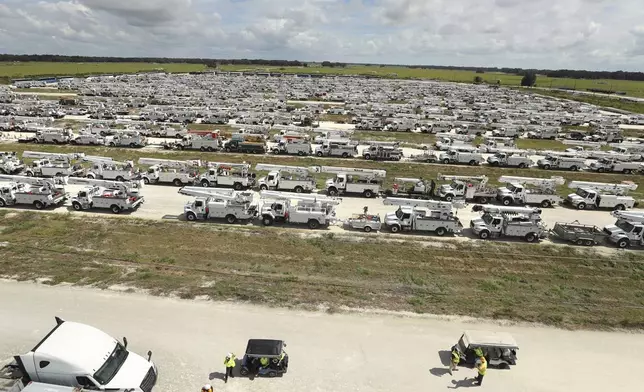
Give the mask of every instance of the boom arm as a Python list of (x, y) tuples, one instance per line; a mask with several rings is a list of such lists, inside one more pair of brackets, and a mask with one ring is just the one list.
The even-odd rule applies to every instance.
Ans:
[(480, 211), (488, 213), (501, 213), (524, 214), (530, 214), (528, 215), (537, 214), (541, 214), (541, 208), (531, 207), (505, 206), (489, 205), (474, 205), (472, 211)]
[(584, 188), (591, 188), (598, 191), (610, 191), (618, 193), (625, 193), (628, 191), (633, 191), (637, 189), (638, 185), (633, 182), (629, 181), (624, 181), (619, 184), (605, 183), (593, 182), (575, 181), (571, 181), (568, 185), (571, 189)]
[(458, 209), (464, 207), (464, 203), (460, 201), (450, 202), (445, 202), (430, 200), (424, 200), (412, 199), (400, 198), (388, 197), (383, 200), (383, 204), (388, 205), (407, 206), (416, 207), (427, 208), (431, 210), (444, 210), (451, 211), (453, 208)]
[(330, 197), (324, 195), (310, 194), (305, 195), (301, 194), (288, 192), (266, 191), (261, 191), (260, 194), (261, 199), (284, 200), (295, 200), (312, 201), (316, 201), (327, 204), (332, 205), (336, 205), (340, 204), (341, 200), (340, 198)]
[(201, 166), (201, 160), (189, 160), (185, 161), (175, 160), (157, 159), (153, 158), (139, 158), (138, 163), (144, 165), (161, 165), (178, 168), (195, 167)]
[(321, 166), (314, 166), (307, 168), (311, 171), (315, 173), (334, 173), (338, 174), (340, 173), (350, 175), (370, 175), (382, 178), (386, 177), (386, 171), (384, 170), (373, 169), (351, 168), (343, 167)]
[(631, 221), (641, 222), (644, 223), (644, 212), (634, 211), (622, 211), (616, 210), (611, 212), (611, 215), (616, 218)]
[(51, 153), (43, 152), (23, 151), (23, 158), (38, 159), (49, 159), (53, 160), (69, 162), (76, 159), (82, 158), (86, 155), (83, 153)]
[(57, 185), (64, 185), (68, 184), (69, 177), (44, 178), (27, 176), (20, 176), (8, 175), (0, 174), (0, 181), (7, 181), (27, 184), (41, 186), (45, 186), (51, 190), (55, 189)]
[(470, 176), (448, 175), (444, 175), (439, 173), (437, 177), (438, 180), (445, 181), (453, 181), (458, 180), (456, 181), (475, 182), (484, 184), (488, 182), (488, 177), (483, 175), (479, 176)]
[(550, 188), (554, 188), (558, 185), (565, 185), (565, 178), (558, 176), (553, 176), (550, 178), (532, 178), (526, 177), (504, 176), (499, 177), (499, 182), (512, 183), (526, 184)]
[(292, 173), (300, 174), (305, 175), (309, 173), (309, 169), (305, 167), (288, 166), (280, 165), (265, 164), (257, 163), (255, 169), (255, 170), (266, 171), (276, 171)]
[(105, 180), (77, 177), (71, 177), (68, 181), (69, 184), (80, 185), (85, 185), (100, 186), (109, 189), (114, 189), (121, 190), (127, 193), (131, 192), (134, 189), (138, 189), (142, 188), (143, 182), (141, 181), (125, 181), (125, 182)]

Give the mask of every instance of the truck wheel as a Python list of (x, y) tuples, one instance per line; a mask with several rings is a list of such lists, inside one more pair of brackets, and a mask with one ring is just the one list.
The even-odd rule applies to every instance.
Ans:
[(202, 187), (209, 187), (210, 185), (209, 181), (205, 179), (200, 182), (200, 183)]
[(578, 204), (577, 207), (578, 210), (584, 210), (586, 208), (586, 204), (582, 202)]
[(631, 174), (631, 170), (629, 169), (624, 169), (623, 172), (625, 174)]
[(322, 157), (323, 155), (323, 153), (322, 152), (318, 152), (315, 154), (319, 157)]
[(146, 177), (143, 178), (144, 184), (150, 184), (150, 179)]
[(573, 166), (570, 167), (570, 170), (573, 171), (577, 171), (578, 169), (578, 167), (573, 165)]
[(489, 238), (490, 236), (490, 232), (486, 230), (484, 230), (479, 233), (479, 238), (484, 240)]
[(273, 218), (270, 216), (264, 216), (262, 219), (262, 224), (265, 226), (271, 226), (273, 223)]
[(233, 224), (237, 222), (237, 218), (234, 215), (230, 214), (225, 217), (227, 223), (232, 224)]
[(392, 225), (390, 228), (390, 232), (393, 233), (398, 233), (401, 229), (401, 227), (397, 225)]
[(300, 186), (296, 186), (294, 189), (295, 193), (301, 193), (305, 190)]
[(499, 165), (499, 162), (498, 161), (494, 161), (490, 163), (490, 166), (494, 166), (495, 167)]
[(552, 204), (550, 200), (543, 200), (540, 204), (542, 208), (547, 208), (551, 207)]
[(201, 146), (203, 147), (200, 147), (200, 151), (202, 152), (206, 152), (207, 150), (205, 146)]
[(342, 153), (341, 157), (344, 158), (348, 158), (349, 156), (349, 154), (345, 152), (343, 153)]
[(111, 147), (116, 147), (116, 144), (114, 142), (110, 142), (109, 145)]
[(173, 185), (177, 186), (178, 187), (182, 186), (183, 184), (181, 180), (177, 178), (173, 180)]
[(471, 160), (469, 163), (470, 166), (474, 166), (477, 165), (477, 161), (475, 160)]
[(328, 195), (331, 196), (337, 196), (338, 194), (338, 190), (335, 188), (329, 188), (327, 191)]
[(543, 169), (548, 170), (552, 167), (548, 164), (544, 164), (543, 167)]
[(6, 206), (6, 202), (2, 199), (0, 199), (0, 207), (4, 207)]
[(238, 182), (234, 183), (233, 188), (233, 189), (238, 191), (241, 190), (242, 190), (243, 186), (241, 183)]
[(320, 224), (317, 220), (312, 219), (308, 221), (308, 227), (311, 229), (315, 229), (319, 228)]
[(34, 202), (34, 207), (39, 210), (42, 210), (45, 206), (43, 202), (37, 200), (37, 201)]
[(523, 169), (527, 167), (525, 163), (520, 163), (518, 166), (518, 168)]
[(225, 152), (229, 152), (227, 153), (231, 152), (231, 149), (228, 147), (226, 147), (225, 150)]
[(450, 160), (448, 159), (444, 159), (443, 162), (445, 164), (449, 164), (450, 162)]
[(197, 219), (197, 217), (195, 213), (193, 212), (188, 212), (186, 215), (186, 219), (189, 221), (196, 221)]
[(95, 175), (93, 174), (88, 174), (86, 177), (86, 178), (91, 179), (95, 179)]
[(575, 244), (579, 246), (583, 246), (584, 244), (584, 240), (582, 239), (577, 239), (575, 242)]
[(364, 157), (366, 160), (370, 160), (371, 159), (371, 155), (369, 154), (365, 154)]
[(112, 205), (110, 208), (111, 211), (115, 214), (119, 214), (121, 212), (121, 208), (117, 205)]
[(272, 370), (267, 373), (268, 377), (273, 378), (277, 376), (277, 372), (273, 370)]
[(272, 151), (274, 155), (278, 155), (279, 154), (279, 150), (277, 149), (273, 149)]
[(444, 200), (448, 202), (450, 202), (454, 199), (454, 195), (449, 194), (445, 196)]
[(82, 210), (82, 206), (81, 203), (77, 202), (73, 202), (72, 205), (73, 209), (77, 211), (81, 211)]
[(594, 240), (586, 240), (584, 243), (584, 245), (589, 246), (594, 246), (595, 244)]
[(477, 198), (479, 203), (482, 204), (487, 204), (488, 202), (488, 198), (486, 197), (479, 197)]
[(368, 233), (372, 231), (372, 228), (369, 226), (365, 226), (363, 229), (364, 232)]
[(528, 233), (525, 237), (525, 239), (526, 241), (531, 243), (536, 241), (538, 238), (536, 234), (534, 233)]
[(129, 146), (131, 148), (135, 148), (136, 146), (136, 144), (134, 143), (130, 143)]
[(26, 176), (30, 177), (34, 176), (34, 173), (30, 171), (29, 170), (26, 174)]
[(616, 210), (620, 211), (625, 210), (625, 206), (623, 204), (619, 204), (615, 206), (615, 210)]
[(121, 176), (117, 176), (116, 179), (116, 181), (121, 182), (125, 181), (123, 180), (125, 179)]
[(76, 140), (72, 140), (69, 142), (73, 145), (77, 145), (78, 144)]
[(606, 170), (602, 167), (600, 167), (597, 169), (598, 173), (602, 173)]
[(436, 235), (440, 236), (444, 236), (447, 232), (447, 231), (444, 227), (440, 227), (435, 230)]
[(617, 246), (620, 248), (627, 248), (629, 246), (629, 242), (628, 239), (624, 238), (622, 238), (617, 242)]
[(363, 192), (363, 196), (366, 198), (371, 198), (375, 195), (374, 194), (371, 190), (368, 189)]
[(505, 198), (502, 200), (502, 204), (505, 206), (509, 206), (513, 204), (513, 199), (511, 198)]

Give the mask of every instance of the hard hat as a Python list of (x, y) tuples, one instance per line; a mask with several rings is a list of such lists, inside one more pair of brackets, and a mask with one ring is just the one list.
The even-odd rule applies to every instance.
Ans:
[(233, 356), (233, 354), (229, 352), (229, 354), (228, 352), (226, 356), (229, 358)]
[(202, 388), (203, 391), (208, 391), (212, 388), (210, 384), (205, 384)]

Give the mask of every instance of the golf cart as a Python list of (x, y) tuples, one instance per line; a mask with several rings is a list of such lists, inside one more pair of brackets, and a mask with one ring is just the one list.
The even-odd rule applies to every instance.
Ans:
[[(240, 375), (245, 376), (252, 374), (262, 376), (275, 377), (280, 374), (287, 372), (288, 366), (288, 356), (283, 348), (286, 347), (286, 343), (280, 340), (250, 339), (247, 345), (246, 351), (241, 363)], [(260, 358), (267, 358), (269, 362), (267, 366), (261, 366)]]
[(479, 331), (465, 331), (459, 340), (456, 346), (460, 354), (460, 360), (459, 364), (464, 364), (473, 366), (478, 358), (476, 351), (482, 352), (487, 361), (488, 366), (495, 366), (499, 368), (506, 369), (512, 365), (516, 365), (517, 358), (516, 353), (518, 349), (517, 343), (511, 335), (507, 333)]

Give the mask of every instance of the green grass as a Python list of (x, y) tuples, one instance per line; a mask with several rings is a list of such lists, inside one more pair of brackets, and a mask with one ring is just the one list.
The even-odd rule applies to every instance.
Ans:
[[(103, 156), (108, 156), (120, 161), (131, 160), (137, 161), (141, 157), (184, 160), (195, 159), (207, 161), (220, 161), (237, 163), (246, 162), (251, 164), (262, 163), (296, 166), (315, 166), (324, 165), (328, 166), (355, 167), (373, 169), (387, 169), (386, 187), (390, 187), (393, 183), (393, 177), (426, 178), (436, 178), (439, 173), (457, 175), (479, 175), (484, 174), (490, 178), (490, 185), (495, 186), (500, 185), (497, 180), (499, 176), (516, 176), (546, 178), (553, 176), (561, 176), (569, 180), (615, 183), (626, 180), (632, 181), (639, 185), (637, 190), (630, 193), (633, 197), (644, 198), (644, 176), (639, 176), (604, 173), (543, 170), (536, 168), (524, 169), (484, 167), (473, 167), (464, 165), (454, 166), (447, 166), (440, 164), (425, 164), (406, 162), (384, 163), (362, 160), (324, 159), (318, 159), (310, 157), (299, 157), (264, 155), (248, 155), (191, 151), (166, 151), (162, 150), (154, 151), (133, 149), (85, 146), (68, 146), (17, 144), (3, 146), (6, 151), (16, 151), (21, 155), (22, 151), (69, 152), (83, 152), (88, 155)], [(572, 191), (565, 187), (560, 187), (557, 193), (563, 197)], [(318, 182), (322, 185), (322, 181), (330, 176), (329, 174), (317, 175)]]
[(575, 94), (563, 91), (547, 90), (522, 90), (525, 91), (530, 91), (533, 93), (558, 98), (573, 100), (595, 105), (606, 108), (613, 108), (630, 112), (644, 114), (644, 103), (637, 102), (617, 97), (612, 97), (584, 94)]
[[(644, 255), (636, 252), (625, 252), (618, 258), (571, 247), (502, 243), (473, 243), (449, 240), (441, 247), (427, 238), (395, 244), (372, 237), (357, 242), (353, 236), (324, 234), (318, 237), (307, 237), (308, 232), (271, 228), (113, 218), (91, 215), (49, 214), (13, 211), (3, 214), (2, 239), (8, 244), (0, 248), (0, 269), (3, 275), (23, 280), (47, 277), (50, 284), (67, 283), (105, 287), (115, 284), (142, 288), (159, 295), (172, 293), (187, 299), (202, 295), (215, 300), (235, 300), (279, 306), (315, 307), (323, 305), (335, 310), (342, 306), (437, 314), (449, 314), (541, 322), (560, 326), (602, 328), (613, 327), (644, 328)], [(499, 254), (513, 255), (509, 258), (498, 258)], [(239, 244), (247, 251), (240, 251)]]
[(172, 63), (165, 64), (149, 63), (77, 63), (55, 62), (0, 62), (0, 77), (12, 79), (32, 77), (84, 75), (121, 73), (132, 73), (152, 71), (179, 72), (186, 72), (203, 71), (207, 69), (206, 65), (196, 64)]

